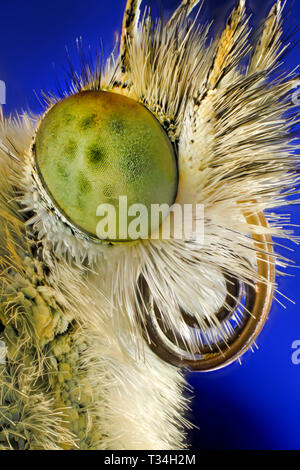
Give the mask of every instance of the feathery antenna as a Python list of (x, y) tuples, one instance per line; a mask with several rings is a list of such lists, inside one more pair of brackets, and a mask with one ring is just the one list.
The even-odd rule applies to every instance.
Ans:
[(127, 0), (126, 7), (123, 19), (123, 24), (121, 40), (120, 48), (120, 52), (121, 64), (122, 72), (125, 73), (128, 68), (129, 61), (128, 58), (128, 41), (134, 36), (135, 30), (139, 20), (139, 14), (140, 10), (141, 0)]
[(226, 27), (219, 41), (213, 63), (208, 75), (207, 85), (209, 90), (216, 88), (224, 76), (238, 64), (240, 58), (240, 54), (243, 50), (245, 45), (247, 26), (247, 21), (245, 17), (245, 0), (240, 0), (227, 21)]
[(286, 2), (282, 5), (281, 0), (278, 0), (273, 6), (265, 22), (261, 37), (258, 42), (255, 50), (249, 64), (248, 70), (248, 74), (269, 69), (274, 65), (280, 55), (287, 46), (281, 49), (282, 23), (282, 12)]
[(175, 11), (171, 18), (170, 19), (168, 25), (169, 26), (180, 16), (182, 12), (186, 11), (186, 14), (189, 15), (196, 6), (201, 2), (201, 7), (202, 5), (204, 0), (182, 0), (181, 4), (179, 6)]

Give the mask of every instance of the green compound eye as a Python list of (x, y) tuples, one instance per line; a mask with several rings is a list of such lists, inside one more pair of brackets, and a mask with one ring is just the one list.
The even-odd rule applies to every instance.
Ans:
[[(45, 116), (38, 129), (35, 144), (35, 160), (40, 177), (46, 191), (59, 211), (75, 226), (95, 239), (99, 235), (96, 228), (99, 221), (96, 209), (103, 204), (113, 205), (118, 219), (119, 215), (119, 196), (126, 196), (128, 208), (133, 204), (143, 204), (147, 209), (150, 218), (152, 204), (173, 204), (177, 191), (177, 166), (174, 150), (164, 130), (154, 116), (142, 105), (129, 98), (113, 93), (101, 91), (85, 91), (65, 99), (54, 106)], [(117, 228), (116, 237), (108, 241), (124, 242), (131, 241), (130, 237), (120, 237)], [(151, 222), (149, 218), (148, 223), (150, 233)]]

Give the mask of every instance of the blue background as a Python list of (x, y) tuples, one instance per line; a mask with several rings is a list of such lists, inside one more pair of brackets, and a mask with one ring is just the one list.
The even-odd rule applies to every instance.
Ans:
[[(300, 366), (292, 363), (292, 343), (300, 338), (300, 317), (298, 313), (300, 300), (300, 270), (295, 268), (288, 271), (295, 276), (279, 279), (280, 290), (295, 301), (295, 305), (283, 300), (287, 308), (283, 308), (275, 302), (268, 322), (258, 342), (259, 348), (254, 354), (250, 352), (244, 357), (242, 366), (235, 364), (223, 370), (204, 374), (190, 374), (189, 380), (195, 389), (195, 398), (192, 413), (192, 420), (199, 428), (190, 433), (189, 439), (194, 449), (300, 449)], [(56, 77), (64, 77), (65, 45), (75, 52), (75, 38), (82, 36), (85, 46), (97, 47), (102, 37), (105, 57), (109, 54), (114, 44), (115, 36), (120, 30), (124, 4), (125, 0), (87, 0), (83, 1), (65, 0), (43, 2), (36, 0), (12, 0), (8, 2), (0, 0), (0, 79), (5, 81), (7, 86), (7, 101), (5, 113), (30, 109), (41, 113), (42, 107), (34, 92), (40, 93), (41, 88), (47, 91), (56, 89)], [(216, 26), (224, 23), (226, 15), (235, 2), (231, 1), (206, 0), (203, 12), (205, 18), (216, 18)], [(248, 7), (254, 13), (253, 22), (257, 23), (266, 13), (273, 2), (257, 0), (248, 0)], [(168, 15), (179, 2), (172, 0), (153, 0), (148, 2), (155, 12), (160, 11)], [(300, 2), (293, 3), (289, 0), (287, 5), (292, 8), (285, 27), (294, 26), (300, 18)], [(295, 66), (299, 60), (299, 46), (296, 45), (285, 60), (287, 67)], [(293, 223), (299, 222), (300, 210), (296, 208), (288, 209), (293, 215)], [(296, 247), (293, 259), (300, 262), (300, 249)]]

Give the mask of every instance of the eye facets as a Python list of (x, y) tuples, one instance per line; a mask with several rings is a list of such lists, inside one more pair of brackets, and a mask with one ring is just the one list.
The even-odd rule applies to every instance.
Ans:
[[(46, 115), (42, 121), (37, 132), (35, 146), (35, 159), (39, 174), (47, 192), (56, 206), (72, 224), (93, 237), (97, 237), (97, 225), (99, 220), (96, 209), (103, 204), (110, 204), (114, 206), (118, 221), (119, 203), (119, 196), (127, 196), (127, 205), (142, 204), (147, 208), (150, 217), (152, 204), (167, 204), (171, 206), (174, 201), (177, 190), (177, 166), (173, 148), (166, 134), (154, 116), (142, 105), (128, 98), (112, 93), (101, 91), (85, 91), (67, 98), (55, 105)], [(111, 241), (130, 241), (121, 237), (117, 229), (116, 236)]]

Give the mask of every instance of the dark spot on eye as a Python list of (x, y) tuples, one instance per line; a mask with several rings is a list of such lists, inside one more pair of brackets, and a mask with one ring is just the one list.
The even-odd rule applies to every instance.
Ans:
[(75, 141), (73, 140), (69, 140), (69, 141), (64, 147), (64, 156), (67, 157), (68, 160), (72, 160), (75, 158), (77, 149), (77, 145)]
[(58, 163), (57, 168), (57, 172), (60, 177), (64, 179), (68, 179), (70, 175), (70, 173), (64, 164), (60, 163)]
[(109, 119), (108, 125), (109, 123), (109, 127), (112, 132), (113, 133), (117, 135), (123, 135), (125, 130), (125, 125), (123, 120), (121, 119), (115, 118), (110, 120)]
[(86, 194), (91, 191), (92, 188), (90, 183), (83, 173), (81, 171), (78, 176), (78, 185), (80, 193)]
[(91, 163), (98, 166), (103, 164), (103, 162), (105, 162), (107, 156), (105, 151), (102, 147), (97, 144), (92, 144), (88, 149), (86, 154), (89, 161)]
[(121, 163), (120, 161), (121, 166), (121, 170), (124, 172), (127, 179), (132, 182), (136, 181), (145, 175), (149, 169), (149, 163), (143, 158), (139, 154), (131, 153), (133, 154), (128, 154), (122, 158)]
[(74, 119), (74, 116), (70, 113), (65, 113), (62, 118), (63, 118), (63, 121), (68, 124), (69, 123)]
[(95, 126), (96, 114), (92, 114), (81, 120), (80, 127), (85, 130), (89, 129)]
[(107, 198), (113, 198), (111, 197), (115, 194), (115, 190), (113, 186), (109, 184), (106, 184), (103, 188), (103, 195)]

